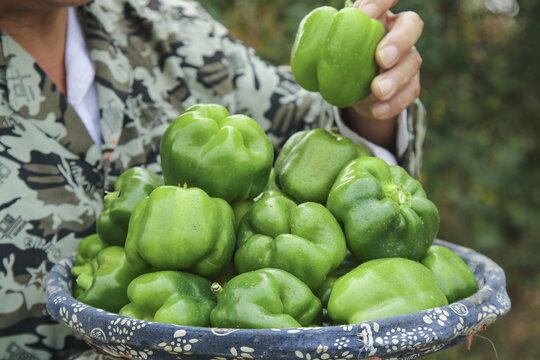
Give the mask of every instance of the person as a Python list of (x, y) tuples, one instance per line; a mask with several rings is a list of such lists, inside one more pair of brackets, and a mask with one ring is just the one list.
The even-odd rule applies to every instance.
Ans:
[(79, 240), (95, 232), (95, 221), (102, 208), (105, 190), (110, 190), (117, 176), (130, 167), (140, 165), (159, 173), (159, 141), (166, 127), (185, 109), (197, 103), (220, 103), (232, 113), (243, 113), (256, 119), (277, 148), (296, 130), (317, 127), (330, 128), (335, 126), (376, 155), (403, 166), (413, 175), (417, 175), (424, 133), (423, 108), (417, 99), (420, 91), (419, 73), (421, 58), (414, 45), (422, 32), (422, 19), (413, 12), (393, 13), (389, 10), (398, 0), (362, 0), (354, 5), (383, 23), (388, 31), (377, 48), (376, 59), (382, 70), (372, 83), (372, 94), (348, 109), (336, 109), (323, 101), (318, 94), (305, 91), (298, 86), (287, 67), (273, 66), (263, 61), (247, 46), (231, 38), (226, 28), (213, 19), (197, 2), (189, 0), (1, 0), (0, 5), (0, 352), (4, 359), (61, 359), (88, 349), (69, 329), (48, 317), (46, 311), (45, 278), (54, 263), (75, 251)]

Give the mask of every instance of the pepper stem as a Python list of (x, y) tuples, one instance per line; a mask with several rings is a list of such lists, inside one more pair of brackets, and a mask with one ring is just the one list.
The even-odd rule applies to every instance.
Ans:
[(400, 206), (411, 206), (411, 194), (404, 189), (400, 186), (396, 184), (387, 184), (384, 188), (385, 195), (390, 198), (394, 201)]
[(344, 7), (346, 8), (349, 7), (353, 7), (353, 3), (352, 0), (346, 0), (345, 3)]
[(223, 289), (221, 285), (217, 282), (213, 282), (211, 286), (211, 290), (216, 296), (220, 294), (221, 293)]
[(400, 186), (396, 188), (397, 193), (397, 197), (400, 204), (406, 203), (405, 202), (407, 198), (406, 195)]

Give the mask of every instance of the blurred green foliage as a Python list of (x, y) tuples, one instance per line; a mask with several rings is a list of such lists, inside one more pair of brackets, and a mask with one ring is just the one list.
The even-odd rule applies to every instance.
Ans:
[[(508, 290), (513, 303), (513, 310), (483, 335), (493, 340), (501, 358), (532, 359), (540, 358), (540, 345), (536, 340), (540, 330), (540, 318), (535, 310), (540, 304), (540, 257), (537, 252), (540, 235), (540, 69), (538, 62), (540, 31), (540, 3), (536, 0), (401, 0), (392, 11), (416, 11), (422, 18), (425, 25), (423, 34), (417, 45), (423, 59), (421, 78), (423, 88), (421, 98), (428, 111), (428, 132), (421, 180), (429, 196), (439, 207), (441, 218), (440, 238), (472, 248), (489, 256), (503, 267), (507, 273)], [(329, 5), (340, 8), (344, 1), (298, 0), (293, 1), (231, 0), (200, 0), (203, 6), (230, 29), (232, 35), (255, 48), (261, 57), (274, 64), (287, 64), (298, 24), (303, 16), (316, 6)], [(478, 338), (469, 350), (464, 345), (432, 357), (444, 359), (491, 359), (495, 356), (490, 344)]]

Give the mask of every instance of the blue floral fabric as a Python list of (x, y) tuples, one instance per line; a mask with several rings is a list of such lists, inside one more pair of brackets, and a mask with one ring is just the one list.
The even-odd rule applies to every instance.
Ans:
[(95, 352), (114, 358), (145, 359), (196, 359), (206, 360), (247, 359), (357, 359), (381, 358), (416, 359), (457, 345), (495, 321), (510, 310), (511, 303), (506, 291), (505, 272), (489, 258), (470, 249), (436, 239), (437, 244), (448, 247), (464, 259), (475, 275), (479, 285), (479, 291), (472, 296), (446, 306), (409, 314), (351, 325), (310, 328), (270, 329), (253, 330), (187, 327), (132, 319), (87, 306), (70, 296), (72, 276), (70, 270), (74, 263), (73, 256), (64, 259), (54, 266), (47, 279), (48, 311), (55, 320), (68, 326), (85, 340)]

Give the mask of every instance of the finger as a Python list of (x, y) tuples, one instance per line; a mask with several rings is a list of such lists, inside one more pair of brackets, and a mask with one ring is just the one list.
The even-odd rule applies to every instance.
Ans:
[(353, 5), (361, 10), (371, 18), (377, 18), (386, 13), (387, 9), (388, 10), (398, 2), (398, 0), (357, 0)]
[(408, 84), (419, 71), (422, 63), (422, 58), (414, 46), (402, 60), (391, 69), (380, 74), (372, 80), (371, 88), (372, 94), (380, 100), (388, 100), (398, 91), (407, 86)]
[(397, 14), (389, 25), (389, 31), (378, 45), (376, 53), (376, 60), (380, 67), (384, 69), (388, 69), (396, 64), (400, 58), (412, 48), (422, 34), (424, 23), (418, 14), (411, 11)]
[(420, 86), (419, 71), (413, 78), (413, 80), (404, 88), (396, 93), (390, 100), (384, 101), (378, 101), (372, 104), (371, 109), (372, 117), (383, 120), (395, 117), (409, 106), (420, 94)]

